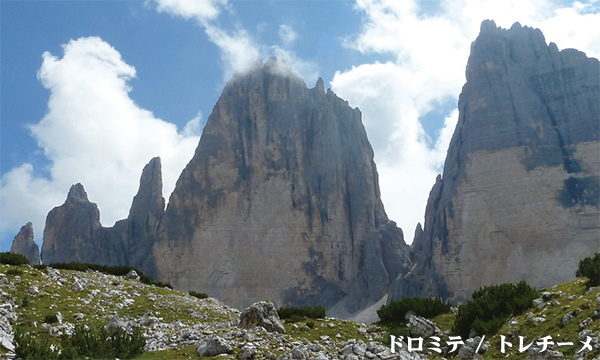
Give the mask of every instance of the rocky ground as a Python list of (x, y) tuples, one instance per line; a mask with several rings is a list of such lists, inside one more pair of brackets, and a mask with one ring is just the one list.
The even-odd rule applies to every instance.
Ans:
[[(14, 327), (18, 326), (40, 338), (50, 339), (58, 347), (61, 335), (73, 333), (76, 323), (91, 328), (119, 328), (129, 331), (136, 327), (141, 328), (146, 339), (145, 353), (135, 359), (197, 359), (200, 355), (225, 359), (395, 359), (410, 360), (452, 358), (468, 359), (480, 357), (487, 359), (505, 358), (540, 359), (600, 359), (600, 324), (597, 316), (600, 309), (600, 293), (597, 288), (587, 292), (580, 280), (561, 285), (542, 294), (531, 311), (508, 322), (501, 330), (515, 346), (505, 354), (500, 354), (499, 336), (491, 337), (490, 342), (482, 341), (484, 354), (475, 354), (475, 349), (480, 342), (478, 338), (469, 339), (453, 353), (443, 355), (431, 350), (408, 352), (406, 342), (396, 342), (396, 353), (391, 353), (389, 335), (395, 332), (375, 325), (366, 325), (344, 320), (329, 318), (281, 324), (271, 303), (261, 302), (242, 312), (227, 306), (212, 298), (201, 299), (175, 291), (141, 283), (134, 273), (125, 278), (93, 271), (82, 272), (49, 268), (38, 270), (27, 265), (17, 266), (0, 265), (0, 358), (14, 359)], [(442, 350), (447, 349), (449, 324), (454, 315), (448, 314), (430, 320), (414, 316), (403, 330), (414, 337), (422, 337), (427, 340), (432, 336), (439, 336)], [(555, 342), (570, 340), (574, 345), (540, 353), (535, 345), (527, 352), (519, 353), (518, 349), (518, 335), (527, 337), (529, 343), (537, 337), (552, 335)], [(578, 339), (584, 341), (590, 336), (591, 351), (575, 352), (582, 347)], [(56, 314), (59, 321), (51, 324), (45, 322), (46, 316)]]

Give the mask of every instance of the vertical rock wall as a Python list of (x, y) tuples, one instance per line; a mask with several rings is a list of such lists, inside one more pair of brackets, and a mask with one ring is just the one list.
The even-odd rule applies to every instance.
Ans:
[(227, 84), (207, 123), (195, 155), (180, 176), (159, 229), (160, 242), (155, 243), (153, 251), (160, 279), (172, 283), (177, 289), (206, 291), (233, 306), (244, 307), (258, 300), (269, 299), (280, 305), (319, 304), (330, 306), (346, 296), (346, 309), (353, 311), (384, 296), (391, 280), (401, 271), (407, 260), (402, 232), (389, 222), (381, 203), (376, 169), (371, 148), (361, 121), (361, 113), (330, 91), (325, 92), (322, 80), (312, 90), (280, 60), (272, 59), (263, 65), (260, 61), (249, 73), (238, 75)]
[(598, 251), (600, 244), (600, 142), (600, 87), (599, 62), (574, 49), (558, 50), (555, 44), (547, 45), (540, 30), (524, 27), (517, 23), (508, 30), (497, 28), (493, 21), (483, 21), (479, 37), (472, 45), (466, 73), (467, 80), (459, 99), (459, 120), (449, 148), (442, 177), (438, 179), (430, 194), (425, 217), (425, 227), (416, 231), (412, 254), (416, 267), (409, 275), (397, 279), (393, 286), (393, 296), (438, 296), (464, 302), (478, 288), (485, 285), (525, 280), (537, 287), (550, 286), (573, 278), (579, 260)]

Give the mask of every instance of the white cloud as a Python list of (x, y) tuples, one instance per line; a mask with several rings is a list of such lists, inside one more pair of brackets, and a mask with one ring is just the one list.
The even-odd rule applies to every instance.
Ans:
[(136, 191), (143, 166), (154, 156), (161, 156), (163, 168), (164, 192), (167, 198), (173, 189), (178, 176), (193, 154), (199, 140), (198, 131), (201, 114), (190, 122), (183, 133), (178, 133), (176, 125), (155, 118), (150, 111), (139, 108), (129, 96), (128, 80), (135, 77), (135, 69), (123, 61), (119, 52), (98, 37), (89, 37), (71, 41), (63, 46), (64, 56), (60, 59), (46, 52), (38, 76), (43, 85), (50, 91), (47, 113), (42, 120), (30, 127), (33, 136), (50, 162), (49, 178), (39, 177), (31, 164), (24, 164), (3, 175), (1, 182), (0, 205), (2, 233), (17, 232), (20, 227), (28, 221), (33, 221), (36, 240), (41, 241), (47, 212), (53, 207), (62, 204), (71, 185), (80, 181), (84, 186), (91, 201), (98, 203), (104, 226), (110, 226), (117, 220), (127, 217), (129, 208)]
[(310, 87), (314, 86), (319, 76), (318, 69), (317, 65), (313, 62), (301, 59), (294, 51), (284, 49), (278, 46), (272, 46), (271, 49), (272, 55), (286, 62), (296, 74), (298, 74), (307, 84)]
[(296, 32), (294, 31), (290, 25), (282, 24), (281, 23), (278, 33), (280, 38), (282, 42), (285, 47), (290, 47), (294, 43), (298, 36)]
[[(424, 16), (420, 3), (414, 0), (399, 1), (391, 0), (356, 0), (356, 8), (366, 14), (363, 27), (358, 37), (346, 41), (346, 45), (363, 53), (391, 56), (393, 60), (386, 63), (373, 63), (358, 65), (347, 71), (336, 73), (332, 83), (333, 90), (363, 111), (363, 120), (376, 155), (383, 201), (389, 216), (403, 228), (407, 242), (411, 242), (416, 223), (422, 221), (428, 195), (442, 164), (458, 115), (455, 109), (448, 114), (437, 138), (428, 139), (419, 120), (438, 105), (452, 98), (456, 101), (465, 81), (464, 74), (471, 42), (477, 37), (481, 21), (492, 18), (497, 25), (508, 28), (517, 20), (523, 25), (541, 28), (548, 41), (556, 42), (559, 48), (574, 47), (596, 58), (600, 53), (600, 17), (596, 0), (574, 3), (572, 7), (559, 7), (549, 0), (461, 0), (457, 1), (441, 0), (441, 10)], [(429, 147), (432, 139), (434, 147)]]
[(228, 80), (237, 72), (242, 73), (248, 71), (257, 60), (261, 58), (261, 54), (260, 47), (244, 29), (240, 27), (232, 34), (218, 26), (206, 23), (204, 26), (207, 35), (211, 42), (215, 43), (221, 50), (221, 56), (224, 66), (224, 80)]
[(159, 12), (165, 12), (175, 16), (180, 16), (186, 19), (194, 18), (201, 22), (214, 19), (219, 15), (221, 8), (227, 4), (227, 0), (147, 0), (147, 3), (155, 3), (156, 7)]

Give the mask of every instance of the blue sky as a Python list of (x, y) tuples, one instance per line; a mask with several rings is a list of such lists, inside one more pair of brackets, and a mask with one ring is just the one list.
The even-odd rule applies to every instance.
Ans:
[(596, 58), (600, 53), (600, 1), (592, 0), (579, 2), (539, 0), (437, 0), (276, 1), (177, 0), (118, 1), (0, 1), (0, 88), (1, 92), (0, 125), (0, 250), (6, 251), (21, 226), (32, 220), (37, 243), (41, 243), (46, 212), (63, 203), (70, 185), (82, 182), (91, 201), (99, 204), (102, 224), (108, 226), (127, 215), (144, 164), (158, 154), (163, 160), (165, 195), (167, 199), (181, 170), (193, 155), (202, 127), (227, 80), (237, 71), (245, 71), (256, 59), (277, 56), (285, 60), (313, 87), (318, 77), (353, 106), (359, 107), (376, 155), (384, 204), (389, 216), (403, 228), (407, 242), (411, 242), (416, 223), (422, 220), (428, 192), (441, 168), (457, 116), (455, 107), (462, 86), (470, 42), (476, 38), (481, 21), (490, 17), (501, 27), (510, 27), (515, 21), (542, 29), (548, 42), (555, 41), (560, 48), (575, 47)]

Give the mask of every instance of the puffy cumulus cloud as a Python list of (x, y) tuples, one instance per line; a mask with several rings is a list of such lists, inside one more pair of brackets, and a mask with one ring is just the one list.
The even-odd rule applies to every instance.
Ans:
[(450, 100), (456, 102), (465, 80), (464, 74), (471, 43), (478, 35), (481, 22), (486, 19), (494, 19), (497, 25), (507, 28), (517, 21), (524, 25), (541, 28), (548, 41), (556, 42), (559, 48), (574, 47), (596, 58), (600, 52), (599, 1), (574, 2), (569, 6), (561, 6), (550, 0), (509, 0), (500, 2), (495, 0), (442, 0), (437, 8), (426, 7), (426, 3), (413, 0), (400, 1), (390, 0), (356, 0), (355, 8), (366, 15), (362, 29), (356, 38), (345, 39), (345, 45), (366, 54), (381, 54), (393, 60), (385, 63), (369, 63), (355, 66), (349, 70), (336, 73), (331, 84), (334, 91), (362, 110), (364, 123), (375, 151), (383, 200), (390, 218), (398, 222), (405, 232), (407, 241), (411, 242), (416, 223), (422, 221), (428, 195), (437, 174), (441, 172), (448, 145), (458, 117), (456, 109), (449, 109), (440, 130), (434, 134), (426, 134), (421, 121), (426, 114)]
[[(89, 37), (71, 41), (63, 46), (64, 56), (59, 58), (46, 52), (38, 76), (44, 87), (50, 91), (47, 113), (42, 120), (30, 127), (32, 135), (37, 141), (50, 163), (49, 169), (36, 169), (30, 164), (25, 164), (4, 174), (1, 180), (0, 207), (2, 218), (0, 231), (4, 234), (16, 233), (20, 227), (28, 221), (33, 221), (37, 241), (41, 240), (47, 212), (53, 207), (62, 204), (71, 185), (80, 181), (84, 186), (91, 201), (98, 203), (103, 224), (110, 226), (117, 220), (127, 217), (132, 200), (137, 190), (142, 168), (153, 156), (161, 156), (163, 168), (164, 193), (167, 197), (173, 189), (178, 176), (192, 156), (199, 140), (201, 113), (187, 124), (183, 132), (179, 133), (175, 125), (156, 118), (152, 113), (137, 106), (129, 96), (128, 80), (135, 76), (135, 69), (123, 61), (119, 52), (98, 37)], [(40, 170), (48, 170), (49, 178), (39, 176)]]

